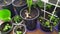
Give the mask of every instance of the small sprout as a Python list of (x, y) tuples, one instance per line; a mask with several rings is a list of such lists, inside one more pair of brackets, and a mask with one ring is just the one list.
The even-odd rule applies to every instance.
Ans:
[(22, 34), (22, 31), (16, 31), (17, 34)]
[(6, 31), (12, 27), (8, 24), (4, 26), (6, 27), (3, 28), (3, 31)]
[(50, 26), (50, 22), (48, 21), (46, 21), (45, 24), (46, 25), (49, 27)]
[(18, 23), (22, 21), (21, 17), (17, 16), (16, 16), (12, 19), (14, 19), (15, 23)]

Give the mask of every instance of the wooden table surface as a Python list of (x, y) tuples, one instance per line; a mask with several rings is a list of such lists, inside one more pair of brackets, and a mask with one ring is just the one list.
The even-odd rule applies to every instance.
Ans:
[[(30, 32), (26, 32), (26, 34), (58, 34), (58, 33), (55, 29), (53, 32), (49, 33), (44, 32), (39, 29), (35, 29), (37, 30)], [(13, 30), (12, 32), (9, 34), (13, 34)]]

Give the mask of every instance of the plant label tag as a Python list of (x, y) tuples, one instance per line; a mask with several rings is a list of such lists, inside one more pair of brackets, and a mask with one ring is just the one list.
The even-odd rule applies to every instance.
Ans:
[(40, 0), (43, 2), (48, 3), (49, 0)]

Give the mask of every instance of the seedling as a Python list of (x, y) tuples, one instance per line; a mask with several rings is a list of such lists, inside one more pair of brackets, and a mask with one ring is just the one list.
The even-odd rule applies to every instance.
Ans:
[(22, 34), (22, 31), (16, 31), (16, 34)]
[(13, 17), (13, 21), (16, 23), (18, 23), (22, 21), (21, 17), (17, 15)]
[(8, 24), (7, 23), (3, 29), (4, 33), (5, 32), (12, 27)]

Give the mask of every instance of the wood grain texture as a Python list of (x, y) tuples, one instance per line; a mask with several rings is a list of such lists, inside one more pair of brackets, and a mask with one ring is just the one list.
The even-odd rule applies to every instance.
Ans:
[[(35, 29), (37, 30), (30, 32), (26, 32), (26, 34), (57, 34), (59, 33), (55, 30), (52, 32), (48, 33), (44, 32), (39, 29)], [(12, 32), (9, 34), (13, 34), (13, 30)]]

